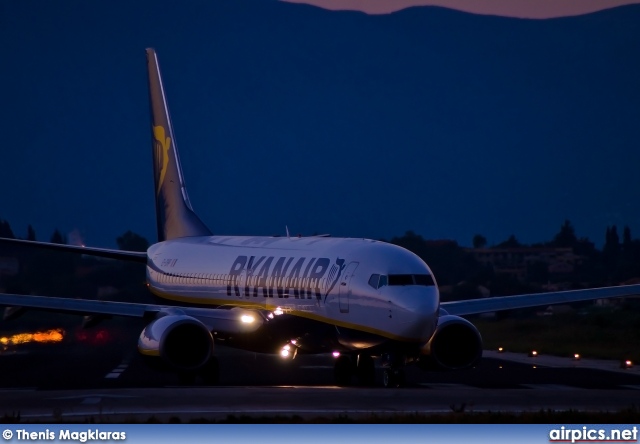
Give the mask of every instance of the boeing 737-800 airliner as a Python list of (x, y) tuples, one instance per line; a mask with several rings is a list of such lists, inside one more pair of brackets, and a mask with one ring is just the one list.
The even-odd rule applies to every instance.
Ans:
[(640, 285), (527, 295), (441, 303), (435, 278), (427, 265), (416, 255), (400, 247), (375, 240), (325, 237), (239, 237), (214, 235), (195, 213), (188, 198), (155, 51), (147, 48), (147, 58), (152, 120), (153, 159), (158, 241), (144, 253), (3, 239), (0, 243), (22, 244), (145, 263), (148, 287), (155, 295), (172, 302), (165, 305), (128, 303), (52, 297), (0, 294), (0, 305), (86, 314), (114, 315), (151, 318), (138, 340), (138, 351), (179, 371), (215, 379), (218, 369), (213, 347), (219, 340), (232, 347), (260, 352), (277, 353), (289, 359), (300, 353), (339, 353), (335, 366), (336, 383), (348, 384), (354, 375), (364, 384), (372, 384), (374, 377), (374, 357), (383, 357), (385, 386), (397, 386), (403, 382), (403, 367), (410, 362), (443, 369), (463, 369), (474, 365), (482, 355), (482, 340), (476, 328), (460, 316), (490, 311), (640, 294)]

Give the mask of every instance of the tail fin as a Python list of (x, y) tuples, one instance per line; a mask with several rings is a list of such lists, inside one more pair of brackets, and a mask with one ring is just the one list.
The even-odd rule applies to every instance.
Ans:
[(180, 164), (179, 157), (165, 96), (157, 57), (154, 49), (146, 49), (147, 58), (152, 125), (154, 174), (156, 197), (156, 212), (158, 235), (158, 242), (183, 237), (212, 235), (211, 232), (193, 211), (188, 196)]

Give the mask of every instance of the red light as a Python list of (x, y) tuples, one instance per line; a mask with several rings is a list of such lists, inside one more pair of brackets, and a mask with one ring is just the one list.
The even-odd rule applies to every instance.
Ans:
[(80, 342), (85, 342), (95, 346), (103, 345), (107, 343), (111, 340), (111, 335), (109, 331), (105, 329), (95, 330), (90, 330), (80, 329), (75, 332), (76, 339)]

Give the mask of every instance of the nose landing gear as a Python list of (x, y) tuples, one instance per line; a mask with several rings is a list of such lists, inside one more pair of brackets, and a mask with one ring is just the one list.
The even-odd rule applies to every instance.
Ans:
[(383, 374), (383, 383), (384, 387), (389, 388), (396, 388), (401, 387), (405, 385), (405, 378), (404, 369), (395, 367), (385, 368)]
[(360, 354), (356, 356), (343, 355), (337, 358), (334, 367), (334, 378), (337, 385), (342, 386), (351, 385), (352, 380), (352, 376), (356, 375), (359, 385), (366, 386), (372, 386), (375, 382), (375, 366), (373, 358), (369, 355), (365, 354)]
[(334, 367), (334, 378), (336, 385), (341, 386), (346, 386), (350, 385), (353, 373), (353, 364), (350, 356), (346, 355), (340, 355), (336, 360)]
[(404, 386), (406, 383), (404, 367), (406, 362), (406, 357), (388, 354), (384, 354), (382, 357), (382, 366), (384, 367), (383, 376), (383, 386), (387, 388), (396, 388)]
[(365, 386), (373, 386), (375, 383), (375, 366), (373, 358), (369, 355), (363, 354), (359, 354), (357, 361), (356, 374), (360, 385)]

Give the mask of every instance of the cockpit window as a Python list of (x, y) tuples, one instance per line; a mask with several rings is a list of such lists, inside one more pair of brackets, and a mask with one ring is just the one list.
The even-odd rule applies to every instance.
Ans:
[(415, 282), (416, 285), (429, 286), (434, 286), (435, 284), (432, 276), (427, 274), (416, 274), (414, 275), (413, 275)]
[(375, 289), (380, 288), (378, 287), (380, 275), (376, 274), (372, 274), (368, 282), (370, 286), (371, 286)]
[(380, 288), (387, 285), (392, 286), (404, 286), (409, 285), (430, 286), (434, 286), (435, 284), (432, 276), (427, 274), (406, 274), (384, 275), (372, 274), (369, 280), (369, 285), (376, 289)]
[(414, 285), (413, 275), (409, 274), (399, 274), (395, 275), (389, 275), (389, 285), (392, 286), (397, 286)]

